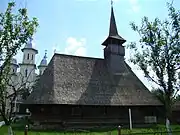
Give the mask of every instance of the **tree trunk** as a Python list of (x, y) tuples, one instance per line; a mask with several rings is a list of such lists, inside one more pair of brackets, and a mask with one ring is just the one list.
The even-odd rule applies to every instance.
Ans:
[(172, 135), (172, 134), (171, 125), (170, 127), (172, 120), (171, 122), (172, 118), (171, 116), (172, 114), (172, 100), (171, 102), (170, 95), (168, 94), (165, 96), (167, 97), (166, 100), (167, 100), (165, 104), (166, 110), (166, 127), (168, 134), (168, 135)]
[(11, 126), (9, 124), (8, 129), (8, 135), (13, 135), (13, 131)]
[(168, 135), (172, 135), (172, 131), (170, 125), (170, 121), (167, 117), (166, 120), (166, 126), (168, 134)]

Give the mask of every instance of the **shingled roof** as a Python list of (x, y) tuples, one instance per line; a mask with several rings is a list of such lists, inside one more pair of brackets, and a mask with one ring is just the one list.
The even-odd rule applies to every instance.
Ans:
[(162, 105), (150, 92), (136, 76), (132, 71), (130, 67), (124, 62), (123, 66), (121, 67), (123, 72), (119, 74), (113, 75), (108, 69), (105, 59), (93, 58), (75, 56), (59, 54), (54, 54), (54, 55), (44, 73), (40, 78), (37, 86), (28, 98), (24, 104), (67, 104), (90, 105), (115, 105), (124, 106), (129, 105), (127, 106), (142, 105)]

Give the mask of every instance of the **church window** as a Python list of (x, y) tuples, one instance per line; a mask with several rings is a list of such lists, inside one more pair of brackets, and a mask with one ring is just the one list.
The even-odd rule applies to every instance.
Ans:
[(28, 70), (26, 68), (25, 73), (25, 77), (29, 76), (28, 75)]
[(27, 59), (29, 59), (29, 54), (28, 52)]
[(32, 61), (33, 59), (33, 53), (32, 55)]

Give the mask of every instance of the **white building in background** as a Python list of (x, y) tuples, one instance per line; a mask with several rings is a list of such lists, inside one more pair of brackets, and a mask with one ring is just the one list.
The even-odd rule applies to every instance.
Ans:
[[(35, 61), (36, 59), (36, 55), (38, 54), (38, 50), (34, 49), (32, 45), (32, 39), (31, 37), (28, 43), (27, 43), (23, 49), (21, 49), (21, 50), (23, 54), (22, 62), (18, 64), (17, 60), (14, 58), (12, 58), (11, 63), (11, 69), (12, 77), (10, 81), (10, 88), (9, 88), (11, 92), (8, 94), (13, 93), (12, 87), (15, 87), (16, 89), (25, 88), (27, 88), (31, 93), (32, 87), (38, 78), (39, 75), (42, 75), (47, 66), (47, 59), (46, 52), (39, 65), (36, 65)], [(22, 97), (20, 96), (19, 95), (15, 101), (15, 112), (16, 111), (17, 113), (18, 106), (16, 106), (17, 105), (22, 101)], [(39, 70), (39, 74), (37, 74), (37, 70)], [(38, 69), (37, 68), (38, 66)]]

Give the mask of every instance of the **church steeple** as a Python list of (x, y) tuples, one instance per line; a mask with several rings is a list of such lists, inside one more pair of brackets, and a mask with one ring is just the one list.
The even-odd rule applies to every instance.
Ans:
[(124, 59), (125, 53), (125, 49), (123, 45), (122, 44), (127, 41), (121, 37), (118, 33), (118, 32), (115, 19), (112, 3), (111, 6), (111, 15), (110, 20), (109, 35), (105, 41), (101, 44), (105, 46), (104, 51), (104, 58), (110, 70), (113, 74), (119, 74), (125, 71), (123, 71), (123, 70), (126, 64), (125, 65)]
[(109, 31), (109, 35), (106, 40), (102, 43), (102, 45), (107, 46), (109, 44), (117, 44), (121, 45), (125, 42), (127, 41), (121, 37), (118, 33), (118, 32), (115, 19), (113, 7), (112, 0), (111, 2), (111, 11), (110, 24)]

